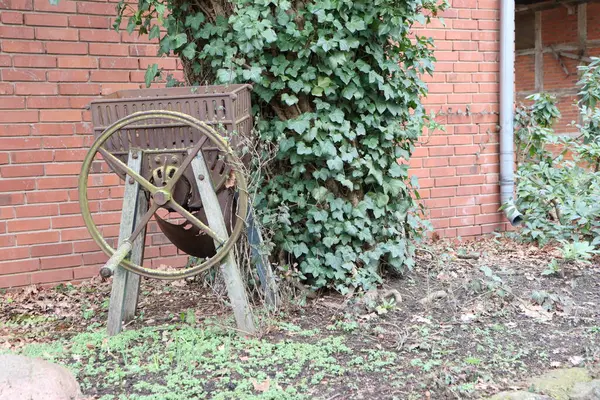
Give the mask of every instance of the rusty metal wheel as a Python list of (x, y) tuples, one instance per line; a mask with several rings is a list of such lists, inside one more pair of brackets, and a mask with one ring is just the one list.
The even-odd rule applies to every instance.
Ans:
[[(133, 263), (126, 258), (119, 263), (123, 268), (143, 276), (161, 279), (178, 279), (193, 276), (214, 266), (219, 265), (231, 250), (244, 228), (248, 209), (248, 197), (246, 180), (241, 170), (242, 163), (228, 144), (227, 140), (206, 124), (186, 114), (173, 111), (153, 110), (133, 113), (112, 124), (96, 139), (85, 157), (78, 183), (79, 202), (85, 224), (92, 237), (106, 255), (114, 259), (117, 251), (107, 243), (94, 221), (90, 210), (87, 190), (89, 176), (95, 156), (99, 153), (114, 172), (128, 180), (133, 180), (139, 184), (140, 190), (144, 190), (150, 200), (148, 209), (138, 221), (130, 237), (121, 243), (118, 250), (124, 255), (130, 252), (133, 243), (159, 209), (164, 208), (176, 211), (200, 232), (213, 239), (216, 246), (216, 254), (197, 265), (184, 269), (157, 270)], [(202, 134), (223, 157), (230, 170), (232, 189), (236, 194), (236, 209), (233, 218), (234, 222), (228, 238), (220, 237), (175, 197), (180, 197), (174, 189), (192, 162), (202, 150), (206, 142), (199, 141), (192, 146), (178, 150), (185, 151), (186, 155), (175, 169), (155, 173), (160, 178), (166, 174), (169, 178), (162, 181), (162, 185), (158, 185), (156, 179), (149, 179), (134, 171), (123, 161), (107, 150), (103, 146), (115, 133), (134, 124), (143, 127), (142, 121), (154, 124), (159, 120), (182, 124)], [(210, 177), (216, 192), (224, 186), (224, 179), (214, 182), (214, 177)]]

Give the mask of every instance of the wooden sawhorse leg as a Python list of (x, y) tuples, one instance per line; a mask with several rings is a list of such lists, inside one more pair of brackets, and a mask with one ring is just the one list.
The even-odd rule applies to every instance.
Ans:
[[(140, 276), (125, 269), (119, 265), (114, 270), (107, 327), (108, 335), (113, 336), (121, 331), (123, 322), (129, 322), (134, 318), (137, 306), (140, 284)], [(119, 246), (133, 234), (136, 224), (148, 209), (148, 201), (144, 192), (136, 181), (126, 177), (121, 222), (119, 236)], [(144, 252), (145, 228), (134, 241), (129, 259), (135, 264), (142, 265)], [(142, 166), (143, 152), (136, 150), (131, 150), (129, 154), (128, 167), (139, 174)]]

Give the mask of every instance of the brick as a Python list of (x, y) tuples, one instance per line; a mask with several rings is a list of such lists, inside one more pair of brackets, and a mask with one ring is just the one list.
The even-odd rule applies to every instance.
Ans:
[(93, 253), (85, 253), (81, 256), (83, 256), (83, 264), (86, 265), (103, 264), (107, 262), (109, 257), (107, 255), (102, 252), (95, 252)]
[(116, 14), (116, 5), (112, 4), (92, 2), (77, 2), (77, 12), (83, 14), (105, 15), (112, 16)]
[(33, 4), (32, 0), (6, 0), (2, 2), (1, 1), (0, 5), (3, 9), (16, 10), (32, 10), (33, 8)]
[(54, 163), (46, 165), (45, 170), (47, 176), (60, 175), (77, 175), (81, 171), (81, 167), (80, 163)]
[(460, 178), (456, 177), (449, 177), (445, 178), (435, 178), (434, 188), (435, 187), (442, 187), (455, 186), (459, 186), (460, 184)]
[(70, 176), (68, 177), (45, 177), (37, 179), (37, 189), (61, 189), (72, 188), (77, 187), (77, 176)]
[(76, 280), (83, 279), (87, 279), (98, 275), (100, 268), (99, 264), (98, 266), (90, 266), (75, 268), (73, 269), (74, 279)]
[(0, 55), (0, 67), (11, 67), (12, 65), (12, 57), (8, 55)]
[(0, 235), (0, 248), (7, 247), (12, 247), (16, 245), (16, 240), (14, 235)]
[(43, 147), (47, 149), (62, 148), (62, 149), (69, 148), (79, 148), (83, 147), (84, 143), (83, 137), (72, 137), (59, 136), (55, 137), (44, 137)]
[[(68, 98), (70, 107), (76, 109), (85, 109), (89, 106), (91, 101), (95, 99), (95, 97), (91, 96), (89, 97), (72, 97)], [(88, 128), (85, 132), (89, 132)]]
[(78, 41), (79, 37), (77, 29), (70, 29), (50, 27), (41, 27), (39, 28), (35, 28), (35, 38), (38, 40), (61, 41)]
[[(73, 273), (72, 269), (62, 269), (58, 270), (54, 270), (38, 272), (31, 274), (31, 284), (56, 283), (65, 281), (69, 281), (73, 279)], [(47, 265), (51, 262), (46, 262)], [(60, 266), (57, 267), (60, 268)]]
[(31, 284), (30, 275), (28, 274), (19, 274), (15, 275), (4, 275), (0, 276), (0, 288), (14, 288), (19, 287), (26, 286)]
[(24, 100), (26, 100), (22, 97), (3, 97), (5, 98), (0, 98), (0, 109), (6, 109), (4, 110), (13, 109), (20, 109), (24, 108), (25, 104)]
[(94, 55), (122, 56), (129, 56), (129, 45), (114, 44), (96, 43), (90, 43), (89, 48), (89, 54)]
[(24, 205), (16, 208), (16, 218), (28, 218), (46, 216), (58, 215), (58, 204), (46, 204), (44, 205), (37, 204), (33, 205)]
[(13, 63), (14, 67), (19, 67), (42, 68), (55, 68), (57, 65), (57, 60), (55, 56), (39, 55), (33, 56), (15, 55), (13, 58)]
[(0, 165), (5, 165), (9, 163), (9, 157), (8, 153), (0, 153)]
[(129, 71), (117, 71), (113, 70), (109, 71), (104, 71), (101, 70), (97, 71), (91, 71), (91, 81), (98, 82), (130, 82), (130, 75)]
[(106, 29), (110, 28), (110, 19), (107, 17), (94, 16), (84, 15), (74, 15), (70, 16), (68, 22), (70, 27), (83, 28)]
[(54, 243), (56, 244), (31, 246), (31, 257), (43, 257), (73, 254), (73, 247), (72, 243)]
[(86, 228), (75, 228), (73, 229), (62, 229), (61, 232), (61, 238), (63, 242), (65, 241), (82, 240), (89, 239), (90, 237), (89, 233)]
[(0, 21), (4, 24), (9, 24), (22, 25), (24, 20), (23, 15), (23, 13), (6, 11), (3, 11), (0, 15)]
[[(32, 123), (38, 121), (38, 111), (20, 110), (14, 110), (9, 112), (0, 112), (0, 123)], [(0, 149), (5, 150), (9, 150), (9, 148), (0, 147)], [(0, 139), (0, 143), (4, 142)]]
[(21, 219), (8, 221), (7, 227), (9, 232), (16, 232), (33, 231), (46, 230), (50, 228), (50, 219), (46, 218), (38, 218), (36, 219)]
[(57, 5), (51, 5), (48, 1), (42, 0), (33, 0), (34, 4), (34, 10), (39, 11), (49, 12), (56, 13), (75, 13), (76, 11), (75, 1), (68, 0), (64, 0), (60, 1)]
[(41, 165), (17, 165), (15, 166), (12, 165), (0, 167), (0, 175), (4, 178), (28, 177), (35, 176), (42, 176), (44, 173), (44, 167)]
[(46, 232), (24, 233), (18, 233), (16, 236), (18, 245), (21, 246), (29, 245), (33, 244), (52, 243), (58, 242), (60, 235), (58, 231), (44, 231)]
[(70, 106), (68, 98), (56, 97), (34, 96), (27, 98), (27, 107), (30, 109), (46, 109), (69, 108)]
[(120, 34), (112, 30), (85, 29), (81, 29), (79, 32), (81, 41), (94, 42), (115, 42), (115, 43), (120, 41)]
[[(32, 131), (32, 135), (54, 136), (55, 135), (72, 135), (74, 132), (72, 124), (64, 123), (46, 123), (42, 124), (35, 124)], [(40, 99), (46, 99), (41, 97)]]
[(3, 179), (2, 186), (2, 192), (11, 192), (16, 191), (20, 192), (28, 190), (33, 190), (35, 186), (35, 180), (31, 179)]
[(59, 150), (55, 150), (54, 154), (55, 156), (55, 161), (59, 162), (64, 161), (82, 161), (87, 153), (87, 149), (63, 149)]
[(0, 147), (3, 151), (12, 150), (35, 149), (39, 149), (41, 145), (41, 138), (31, 138), (27, 137), (23, 138), (10, 138), (0, 137)]
[(102, 85), (102, 89), (101, 94), (104, 95), (108, 95), (120, 90), (140, 89), (140, 85), (139, 84), (129, 83), (111, 83), (107, 84), (105, 83), (103, 84)]
[(45, 191), (37, 190), (27, 194), (27, 204), (44, 203), (52, 203), (68, 201), (68, 197), (67, 193), (63, 190), (59, 190)]
[(479, 226), (473, 226), (471, 227), (461, 227), (457, 228), (456, 233), (457, 231), (457, 236), (463, 237), (476, 236), (481, 235), (483, 229)]
[(75, 110), (40, 110), (40, 122), (60, 122), (71, 121), (75, 122), (81, 120), (81, 111)]
[(2, 286), (2, 277), (8, 274), (21, 273), (35, 271), (39, 269), (40, 265), (39, 259), (27, 259), (23, 260), (19, 260), (7, 261), (0, 262), (0, 270), (3, 276), (0, 276), (0, 286)]
[(29, 27), (15, 26), (0, 26), (0, 38), (5, 39), (34, 39), (34, 29)]
[[(59, 93), (62, 95), (101, 95), (101, 86), (97, 84), (77, 84), (63, 83), (59, 85)], [(92, 75), (96, 71), (92, 71)], [(78, 119), (81, 120), (81, 118)]]
[(111, 57), (107, 58), (100, 58), (100, 68), (105, 69), (138, 69), (138, 63), (137, 59), (133, 58), (126, 58)]
[(66, 27), (68, 20), (66, 15), (52, 14), (41, 14), (25, 14), (25, 24), (32, 26), (45, 26), (62, 27)]
[(10, 95), (14, 93), (14, 88), (13, 84), (5, 83), (0, 82), (0, 95)]
[(431, 196), (432, 198), (443, 197), (451, 197), (455, 195), (456, 190), (457, 189), (449, 187), (451, 188), (432, 188), (431, 191)]
[(45, 44), (47, 53), (52, 54), (63, 54), (84, 55), (88, 53), (88, 43), (71, 43), (53, 42), (49, 42)]
[(19, 81), (46, 81), (46, 71), (37, 69), (26, 69), (20, 68), (18, 69), (5, 69), (1, 71), (2, 76), (2, 80), (14, 82)]
[(456, 171), (457, 170), (453, 167), (440, 167), (436, 168), (433, 168), (430, 173), (431, 178), (432, 177), (451, 176), (455, 175)]
[(144, 57), (148, 56), (152, 57), (157, 55), (158, 47), (155, 45), (134, 44), (129, 46), (129, 55), (132, 56), (140, 56)]
[(58, 57), (58, 68), (98, 68), (98, 60), (94, 58), (90, 57), (84, 57), (77, 56), (73, 57)]

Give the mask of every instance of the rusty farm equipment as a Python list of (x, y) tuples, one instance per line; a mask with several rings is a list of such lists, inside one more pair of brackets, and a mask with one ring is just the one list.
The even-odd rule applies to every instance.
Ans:
[[(108, 330), (111, 335), (120, 332), (123, 321), (132, 319), (136, 310), (141, 276), (160, 279), (180, 279), (196, 275), (213, 267), (221, 267), (238, 326), (242, 331), (253, 332), (255, 328), (251, 311), (233, 250), (235, 243), (248, 225), (248, 238), (256, 243), (260, 235), (253, 225), (243, 167), (245, 161), (236, 154), (241, 135), (247, 135), (252, 127), (250, 97), (251, 85), (230, 85), (120, 91), (91, 103), (95, 140), (84, 160), (79, 181), (79, 201), (85, 224), (93, 239), (110, 258), (100, 272), (103, 277), (114, 276), (109, 309)], [(110, 245), (95, 222), (89, 205), (88, 190), (90, 172), (99, 171), (116, 173), (124, 184), (122, 213), (117, 249)], [(146, 228), (152, 218), (167, 239), (182, 251), (202, 261), (188, 268), (150, 268), (143, 264)], [(267, 300), (275, 302), (274, 279), (267, 262), (259, 262), (257, 266)]]

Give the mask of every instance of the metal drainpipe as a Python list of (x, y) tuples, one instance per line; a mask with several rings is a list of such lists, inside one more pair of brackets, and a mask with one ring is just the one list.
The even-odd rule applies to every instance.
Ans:
[(515, 33), (515, 0), (501, 0), (500, 25), (500, 181), (501, 201), (502, 205), (510, 204), (503, 212), (513, 227), (521, 224), (523, 216), (514, 205), (514, 83), (514, 69), (515, 55), (514, 51)]

